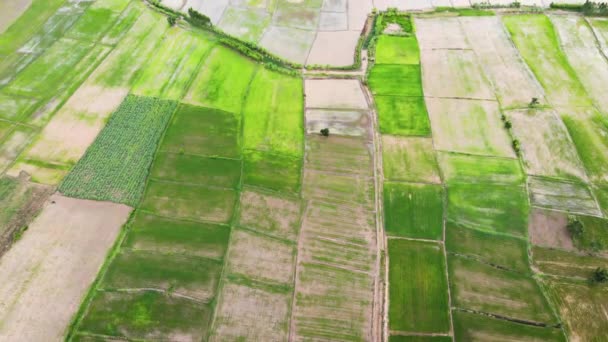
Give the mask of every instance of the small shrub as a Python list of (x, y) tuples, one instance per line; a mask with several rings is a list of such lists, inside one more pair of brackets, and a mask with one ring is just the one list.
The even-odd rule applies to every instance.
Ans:
[(515, 1), (513, 2), (508, 6), (511, 8), (519, 8), (521, 7), (521, 3), (519, 1)]
[(519, 154), (521, 148), (519, 140), (515, 139), (514, 139), (512, 143), (513, 148), (515, 152)]
[(173, 27), (174, 26), (176, 25), (177, 21), (178, 18), (175, 16), (168, 16), (167, 19), (169, 26)]
[(537, 107), (540, 103), (538, 98), (534, 97), (533, 97), (528, 105), (528, 107), (532, 108)]
[(330, 132), (328, 128), (324, 128), (320, 130), (321, 135), (327, 137), (329, 136)]
[(192, 23), (199, 26), (211, 26), (211, 22), (210, 18), (203, 14), (202, 14), (190, 7), (188, 10), (188, 12), (190, 19), (191, 23)]
[(509, 120), (505, 120), (504, 123), (504, 125), (506, 129), (510, 129), (512, 128), (512, 124)]
[(594, 283), (604, 283), (608, 282), (608, 269), (607, 269), (603, 267), (599, 267), (592, 273), (591, 280)]
[(584, 231), (584, 227), (581, 221), (577, 218), (571, 215), (568, 219), (567, 229), (573, 238), (576, 238), (581, 237)]

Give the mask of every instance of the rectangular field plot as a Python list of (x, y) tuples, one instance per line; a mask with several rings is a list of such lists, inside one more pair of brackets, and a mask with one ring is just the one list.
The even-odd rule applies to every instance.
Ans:
[(375, 64), (420, 64), (420, 56), (418, 44), (415, 36), (407, 37), (381, 35), (378, 39), (375, 55)]
[(577, 179), (585, 179), (585, 172), (574, 145), (568, 134), (567, 130), (557, 114), (552, 110), (543, 110), (525, 109), (510, 111), (506, 114), (512, 125), (512, 132), (521, 145), (521, 150), (528, 174), (535, 175)]
[(379, 119), (380, 132), (384, 134), (400, 135), (405, 136), (429, 136), (431, 133), (430, 123), (424, 98), (420, 97), (384, 96), (378, 95), (374, 97)]
[(151, 253), (189, 255), (221, 260), (226, 252), (230, 233), (229, 227), (215, 224), (184, 221), (159, 217), (139, 210), (130, 224), (131, 228), (124, 241), (122, 247), (135, 251), (146, 251)]
[(16, 122), (20, 122), (25, 120), (34, 112), (36, 108), (39, 104), (37, 99), (18, 96), (0, 91), (0, 118)]
[(3, 280), (0, 284), (0, 294), (3, 299), (2, 320), (5, 324), (0, 332), (0, 340), (9, 341), (30, 341), (63, 340), (66, 329), (95, 278), (123, 225), (127, 221), (132, 209), (124, 205), (68, 198), (55, 194), (16, 244), (3, 255), (0, 264), (0, 275)]
[(235, 113), (240, 113), (245, 99), (249, 90), (250, 84), (256, 70), (256, 65), (253, 61), (226, 47), (218, 45), (212, 51), (203, 64), (200, 71), (194, 80), (184, 101), (201, 106), (216, 108)]
[(575, 113), (569, 114), (560, 113), (565, 124), (591, 180), (595, 182), (604, 182), (608, 181), (608, 118), (593, 109), (580, 109)]
[(481, 315), (455, 310), (453, 314), (455, 337), (457, 341), (519, 341), (523, 342), (546, 341), (554, 341), (559, 342), (566, 341), (561, 329), (555, 328), (536, 327), (529, 325), (515, 323), (500, 319), (496, 319)]
[(230, 158), (237, 158), (240, 156), (239, 141), (239, 119), (235, 114), (219, 110), (193, 106), (185, 104), (180, 104), (169, 127), (166, 132), (161, 146), (159, 151), (190, 154), (204, 156), (218, 156)]
[(3, 171), (10, 166), (21, 152), (30, 142), (36, 131), (28, 126), (16, 126), (11, 132), (6, 135), (0, 146), (0, 171)]
[(360, 205), (370, 209), (373, 205), (374, 187), (372, 177), (352, 175), (342, 175), (325, 172), (306, 169), (304, 173), (303, 188), (303, 195), (306, 197), (320, 199), (334, 203), (353, 204)]
[[(421, 54), (422, 72), (422, 76), (424, 88), (424, 95), (430, 97), (461, 98), (484, 100), (495, 100), (495, 96), (490, 83), (486, 78), (482, 70), (474, 52), (471, 50), (447, 50), (440, 49), (436, 50), (422, 50)], [(423, 45), (424, 37), (419, 35), (420, 44)]]
[(201, 340), (207, 336), (213, 309), (208, 305), (184, 298), (151, 291), (121, 292), (109, 292), (99, 291), (95, 295), (78, 327), (79, 331), (121, 338), (134, 339), (172, 340), (177, 338), (190, 341)]
[(365, 136), (367, 133), (366, 128), (369, 123), (370, 117), (367, 113), (355, 110), (342, 110), (320, 109), (308, 109), (305, 114), (306, 122), (306, 133), (309, 134), (319, 133), (321, 129), (328, 128), (332, 135), (351, 136)]
[(252, 280), (273, 284), (292, 285), (294, 277), (296, 253), (295, 245), (259, 234), (250, 232), (243, 230), (237, 229), (232, 231), (231, 241), (227, 258), (227, 272), (243, 275)]
[(298, 199), (283, 196), (273, 195), (263, 193), (249, 190), (241, 191), (238, 225), (250, 229), (279, 238), (296, 241), (300, 226), (301, 218), (302, 205)]
[(491, 184), (462, 184), (448, 184), (448, 207), (447, 220), (459, 225), (481, 230), (508, 234), (520, 237), (525, 237), (527, 229), (528, 203), (526, 189), (522, 186)]
[(138, 19), (142, 12), (145, 8), (142, 3), (130, 1), (128, 6), (121, 14), (114, 24), (105, 34), (100, 41), (103, 44), (114, 46), (118, 44), (129, 31), (129, 30), (134, 24)]
[(601, 216), (601, 211), (591, 192), (586, 184), (578, 182), (569, 182), (544, 178), (534, 177), (529, 177), (529, 189), (532, 205), (544, 208), (561, 210), (570, 212), (597, 216)]
[(608, 287), (604, 286), (596, 286), (588, 285), (588, 283), (566, 282), (547, 280), (548, 294), (557, 307), (558, 311), (564, 322), (566, 333), (570, 340), (591, 341), (598, 340), (599, 342), (608, 330), (608, 320), (606, 320), (606, 313), (608, 310)]
[(304, 124), (303, 115), (304, 111), (303, 86), (301, 79), (270, 71), (265, 68), (259, 69), (251, 83), (243, 111), (244, 123), (243, 129), (244, 143), (245, 148), (271, 151), (277, 153), (282, 153), (299, 157), (302, 155)]
[(84, 41), (89, 41), (94, 42), (98, 40), (113, 26), (120, 15), (122, 10), (128, 5), (129, 1), (117, 1), (109, 0), (107, 1), (97, 1), (87, 8), (83, 14), (65, 34), (66, 37), (72, 38)]
[(408, 336), (402, 335), (390, 335), (388, 339), (389, 342), (448, 342), (452, 341), (452, 336), (420, 336), (412, 335)]
[(420, 65), (386, 65), (378, 64), (373, 67), (370, 73), (368, 81), (370, 89), (374, 95), (397, 96), (423, 96)]
[(477, 55), (480, 63), (493, 85), (497, 96), (502, 107), (522, 107), (530, 103), (532, 96), (543, 100), (544, 94), (543, 90), (525, 64), (510, 40), (507, 32), (504, 28), (499, 17), (463, 17), (459, 19), (468, 42)]
[(440, 185), (395, 183), (385, 182), (384, 187), (385, 229), (389, 235), (436, 240), (442, 240), (443, 224), (443, 189)]
[(438, 165), (435, 155), (432, 139), (413, 137), (409, 138), (395, 137), (387, 135), (382, 135), (382, 157), (384, 176), (386, 180), (393, 181), (406, 181), (436, 183), (441, 183)]
[(300, 192), (302, 160), (291, 155), (276, 154), (258, 151), (246, 151), (244, 155), (243, 176), (243, 183), (255, 187), (264, 188), (270, 190), (295, 194)]
[(206, 187), (150, 180), (148, 184), (144, 198), (141, 204), (141, 208), (162, 216), (186, 219), (190, 219), (222, 223), (226, 223), (230, 221), (234, 209), (234, 205), (238, 198), (236, 191), (232, 190)]
[(153, 289), (170, 292), (174, 294), (187, 296), (206, 302), (213, 298), (218, 284), (223, 265), (221, 261), (185, 255), (173, 254), (160, 254), (156, 252), (140, 251), (129, 251), (123, 249), (112, 262), (99, 286), (103, 291), (110, 290), (134, 290)]
[(154, 179), (179, 182), (197, 185), (206, 185), (225, 188), (236, 188), (240, 185), (241, 169), (241, 161), (233, 159), (200, 157), (202, 156), (181, 154), (177, 153), (158, 152), (149, 176)]
[(175, 102), (135, 96), (128, 96), (112, 116), (108, 124), (87, 151), (85, 155), (73, 169), (58, 189), (64, 194), (75, 197), (112, 201), (127, 204), (134, 206), (138, 203), (143, 192), (148, 171), (153, 159), (158, 142), (176, 106)]
[[(123, 28), (129, 31), (108, 57), (99, 67), (94, 80), (96, 85), (108, 87), (130, 87), (135, 83), (137, 76), (141, 71), (162, 38), (165, 31), (169, 25), (158, 25), (164, 18), (161, 14), (141, 8), (137, 13), (138, 17), (134, 24), (128, 28)], [(143, 3), (139, 7), (145, 7)]]
[(525, 176), (517, 159), (488, 157), (445, 152), (438, 152), (438, 158), (439, 164), (446, 183), (484, 183), (507, 184), (517, 185), (518, 184), (524, 184)]
[(472, 154), (505, 157), (515, 157), (511, 140), (500, 118), (500, 111), (497, 102), (455, 99), (434, 99), (426, 98), (427, 107), (430, 117), (436, 149), (440, 150)]
[(469, 49), (470, 47), (462, 28), (459, 18), (440, 18), (415, 18), (416, 34), (421, 50), (442, 49)]
[(574, 245), (581, 251), (585, 251), (589, 253), (600, 252), (604, 252), (608, 251), (608, 220), (601, 217), (583, 216), (577, 216), (576, 218), (583, 226), (583, 232), (573, 237)]
[(389, 261), (389, 329), (393, 331), (434, 333), (447, 333), (450, 329), (449, 306), (447, 293), (448, 287), (445, 272), (445, 263), (443, 253), (439, 244), (415, 241), (393, 239), (388, 241)]
[(306, 140), (306, 151), (305, 162), (307, 170), (313, 170), (338, 173), (339, 174), (349, 174), (373, 177), (372, 170), (372, 158), (368, 141), (357, 137), (344, 137), (332, 135), (328, 137), (324, 137), (319, 135), (307, 135)]
[(608, 267), (608, 258), (585, 255), (559, 249), (547, 248), (534, 246), (532, 250), (534, 265), (540, 272), (552, 275), (568, 277), (577, 277), (581, 279), (589, 279), (594, 271), (599, 267)]
[(217, 305), (215, 318), (212, 332), (210, 336), (210, 341), (242, 341), (246, 340), (259, 341), (284, 341), (288, 339), (290, 306), (292, 298), (292, 293), (282, 288), (271, 287), (245, 281), (228, 280), (224, 285)]
[(576, 16), (562, 16), (554, 15), (550, 17), (558, 34), (562, 49), (566, 55), (569, 62), (572, 67), (576, 72), (578, 78), (591, 98), (598, 104), (602, 111), (608, 111), (608, 98), (606, 95), (608, 84), (608, 64), (606, 58), (598, 48), (592, 29), (587, 23), (586, 19)]
[[(133, 88), (133, 93), (145, 96), (151, 96), (179, 100), (185, 95), (191, 80), (197, 72), (200, 65), (207, 51), (211, 49), (212, 43), (209, 38), (199, 33), (195, 33), (179, 28), (172, 28), (166, 32), (156, 51), (139, 76)], [(237, 112), (240, 108), (240, 102), (238, 108), (233, 112)]]
[(446, 229), (446, 250), (450, 253), (474, 258), (493, 265), (522, 273), (531, 273), (528, 264), (527, 244), (524, 239), (489, 233), (463, 227), (448, 222)]
[(591, 105), (591, 101), (579, 81), (576, 73), (569, 63), (564, 53), (560, 48), (557, 35), (549, 18), (544, 15), (529, 15), (506, 16), (502, 18), (518, 50), (545, 90), (548, 101), (554, 105), (579, 106), (586, 106)]
[(472, 260), (451, 255), (448, 259), (452, 300), (454, 306), (498, 315), (511, 318), (543, 323), (555, 323), (556, 321), (538, 285), (532, 277), (509, 271), (503, 270)]
[(362, 110), (368, 110), (368, 103), (361, 87), (361, 82), (357, 80), (347, 79), (305, 79), (306, 105), (306, 109), (313, 108), (338, 109), (343, 110), (347, 109)]

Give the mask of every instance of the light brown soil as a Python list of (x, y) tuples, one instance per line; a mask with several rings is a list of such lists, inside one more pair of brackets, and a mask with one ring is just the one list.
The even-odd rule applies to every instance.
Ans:
[(365, 25), (367, 18), (368, 14), (372, 12), (373, 6), (373, 0), (350, 0), (348, 7), (348, 29), (352, 31), (357, 31), (361, 32)]
[(0, 198), (0, 206), (3, 210), (0, 213), (0, 257), (10, 248), (16, 237), (22, 230), (27, 228), (28, 225), (41, 210), (43, 206), (53, 191), (52, 187), (30, 183), (26, 174), (22, 174), (20, 178), (16, 179), (17, 185), (14, 191), (9, 194), (4, 198)]
[(355, 111), (347, 111), (325, 110), (312, 109), (306, 111), (306, 129), (308, 134), (314, 133), (319, 134), (321, 129), (328, 128), (330, 131), (330, 135), (365, 136), (366, 134), (366, 129), (369, 120), (369, 116), (361, 112)]
[(121, 227), (126, 221), (132, 209), (124, 205), (67, 198), (56, 194), (51, 197), (49, 203), (35, 220), (19, 242), (0, 259), (0, 305), (0, 340), (13, 341), (40, 341), (61, 340), (71, 318), (77, 311), (82, 299), (98, 272)]
[(277, 283), (292, 284), (294, 275), (295, 251), (294, 246), (277, 240), (241, 230), (234, 230), (232, 234), (227, 261), (228, 270), (232, 273), (242, 274), (252, 279), (262, 281), (269, 281), (273, 283)]
[[(9, 166), (14, 160), (25, 146), (29, 143), (30, 139), (34, 134), (33, 130), (29, 132), (21, 131), (13, 131), (2, 143), (0, 146), (0, 172)], [(19, 175), (19, 171), (10, 173), (11, 176), (18, 177)]]
[(0, 34), (4, 33), (8, 27), (24, 13), (31, 4), (32, 0), (4, 0), (0, 2)]
[(460, 98), (486, 100), (496, 100), (491, 84), (486, 78), (475, 54), (472, 50), (452, 50), (441, 49), (437, 50), (422, 50), (421, 55), (422, 71), (424, 94), (428, 97)]
[(278, 237), (295, 241), (299, 228), (301, 210), (299, 201), (245, 190), (241, 194), (241, 199), (239, 225)]
[(40, 137), (27, 153), (25, 157), (48, 162), (55, 162), (67, 164), (77, 162), (93, 142), (106, 123), (107, 119), (120, 104), (129, 91), (125, 88), (107, 89), (96, 86), (83, 86), (74, 94), (66, 104), (53, 118), (41, 133)]
[(340, 79), (329, 79), (325, 80), (317, 79), (307, 79), (305, 82), (305, 88), (306, 108), (333, 109), (368, 109), (368, 105), (358, 80)]
[(210, 341), (237, 341), (241, 340), (254, 341), (286, 341), (288, 333), (289, 310), (291, 297), (291, 293), (278, 293), (268, 292), (258, 288), (253, 288), (243, 285), (227, 283), (222, 290)]
[(566, 227), (568, 222), (567, 215), (563, 213), (534, 208), (530, 213), (529, 228), (530, 239), (533, 244), (540, 246), (547, 247), (560, 248), (568, 250), (573, 250), (575, 249), (570, 235)]
[(350, 66), (354, 63), (355, 51), (359, 39), (360, 33), (356, 31), (338, 31), (334, 32), (318, 32), (307, 60), (308, 65)]
[(469, 49), (470, 47), (467, 41), (464, 33), (462, 29), (458, 18), (426, 18), (428, 19), (415, 18), (416, 34), (419, 44), (421, 50), (440, 49)]
[(525, 65), (518, 52), (512, 43), (499, 17), (462, 17), (460, 20), (468, 41), (477, 55), (480, 63), (492, 82), (502, 107), (516, 106), (522, 107), (528, 104), (533, 97), (539, 98), (544, 104), (544, 92)]

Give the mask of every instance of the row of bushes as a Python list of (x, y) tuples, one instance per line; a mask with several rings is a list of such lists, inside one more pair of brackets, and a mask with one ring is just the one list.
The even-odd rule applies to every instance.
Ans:
[(592, 16), (608, 16), (608, 3), (604, 2), (598, 3), (591, 2), (588, 0), (583, 4), (567, 4), (551, 3), (550, 8), (554, 9), (558, 9), (579, 12), (585, 15)]

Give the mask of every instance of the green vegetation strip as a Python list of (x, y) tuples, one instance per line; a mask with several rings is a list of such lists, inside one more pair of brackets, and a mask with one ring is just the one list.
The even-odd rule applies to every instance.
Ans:
[(438, 333), (447, 333), (450, 328), (449, 318), (448, 291), (447, 279), (445, 273), (445, 265), (444, 256), (439, 244), (416, 241), (389, 239), (388, 245), (389, 257), (389, 326), (390, 330), (413, 332)]
[(68, 196), (87, 199), (104, 200), (136, 206), (143, 193), (149, 168), (152, 162), (158, 143), (165, 128), (176, 107), (176, 103), (152, 98), (139, 97), (130, 95), (123, 102), (111, 118), (108, 124), (89, 148), (84, 156), (60, 185), (59, 191)]

